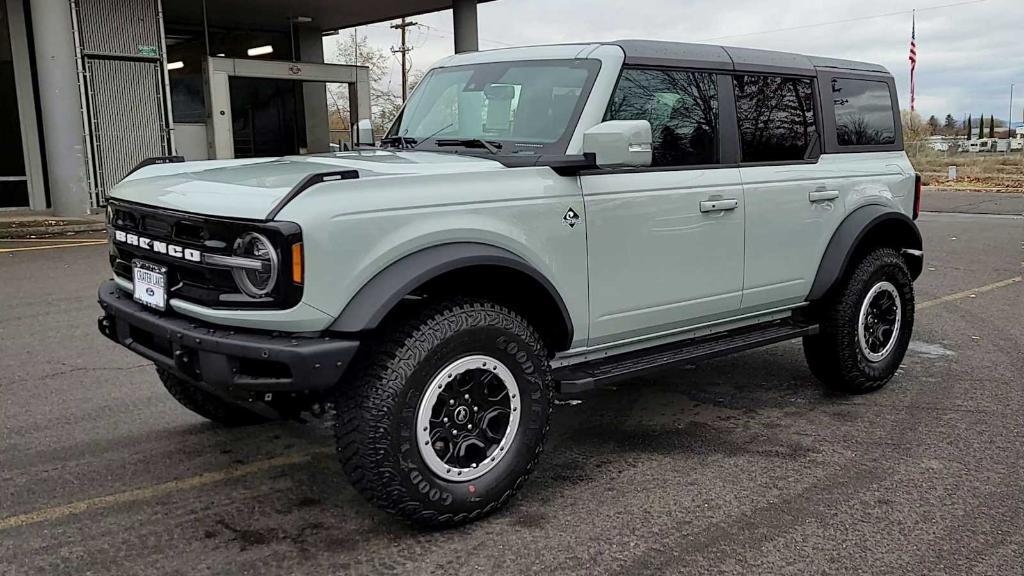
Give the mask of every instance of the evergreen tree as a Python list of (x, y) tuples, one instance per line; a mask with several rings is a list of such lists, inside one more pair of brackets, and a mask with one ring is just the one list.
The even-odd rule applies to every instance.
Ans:
[(941, 126), (939, 121), (935, 115), (931, 115), (928, 120), (927, 123), (932, 134), (937, 134)]
[(958, 126), (958, 124), (956, 120), (951, 114), (947, 114), (944, 121), (944, 128), (947, 135), (954, 135)]
[(995, 138), (995, 126), (994, 115), (990, 115), (989, 130), (989, 138)]
[(969, 115), (964, 125), (965, 130), (966, 134), (966, 140), (972, 140), (972, 117)]

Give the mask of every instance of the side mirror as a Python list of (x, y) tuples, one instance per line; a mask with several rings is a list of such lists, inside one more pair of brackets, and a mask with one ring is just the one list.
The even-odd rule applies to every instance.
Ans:
[(604, 168), (621, 167), (643, 167), (650, 166), (652, 162), (652, 128), (647, 120), (618, 120), (603, 122), (587, 130), (583, 136), (583, 153), (595, 153), (597, 165)]
[(375, 146), (375, 139), (373, 127), (371, 120), (367, 119), (362, 119), (357, 123), (356, 140), (355, 144), (357, 147), (366, 146)]

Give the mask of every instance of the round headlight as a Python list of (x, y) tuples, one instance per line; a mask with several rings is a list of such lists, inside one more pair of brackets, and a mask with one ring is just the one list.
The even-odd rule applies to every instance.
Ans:
[(261, 268), (241, 267), (232, 269), (232, 274), (237, 285), (242, 292), (253, 298), (260, 298), (268, 295), (273, 289), (277, 280), (279, 265), (278, 256), (271, 243), (265, 236), (257, 233), (250, 232), (240, 236), (235, 243), (233, 251), (234, 255), (261, 263)]

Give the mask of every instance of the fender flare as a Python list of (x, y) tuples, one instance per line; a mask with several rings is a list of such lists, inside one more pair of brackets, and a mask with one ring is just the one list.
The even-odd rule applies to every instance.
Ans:
[(882, 227), (897, 231), (897, 236), (893, 239), (896, 246), (904, 251), (904, 257), (908, 259), (912, 278), (917, 279), (922, 269), (923, 259), (921, 234), (913, 220), (903, 213), (882, 205), (872, 204), (855, 209), (841, 223), (832, 237), (824, 253), (807, 299), (813, 301), (822, 299), (846, 273), (852, 258), (863, 241)]
[(375, 329), (396, 304), (418, 286), (447, 272), (471, 266), (486, 265), (505, 267), (528, 275), (545, 289), (559, 309), (566, 334), (563, 346), (568, 347), (573, 338), (573, 323), (564, 301), (550, 280), (521, 257), (505, 249), (482, 243), (461, 242), (438, 245), (420, 250), (397, 260), (378, 273), (359, 289), (328, 330), (338, 332), (358, 332)]

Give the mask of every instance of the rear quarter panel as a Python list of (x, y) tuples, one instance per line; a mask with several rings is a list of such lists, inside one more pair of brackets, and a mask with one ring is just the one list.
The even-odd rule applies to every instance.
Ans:
[(374, 276), (403, 257), (428, 247), (455, 242), (479, 242), (503, 248), (523, 258), (551, 281), (564, 300), (574, 325), (574, 347), (584, 344), (588, 335), (588, 298), (585, 218), (572, 228), (563, 223), (563, 216), (571, 206), (579, 215), (584, 213), (578, 178), (558, 176), (548, 167), (534, 167), (437, 175), (401, 176), (319, 184), (285, 207), (277, 219), (297, 222), (303, 229), (306, 270), (304, 302), (335, 319), (359, 289)]

